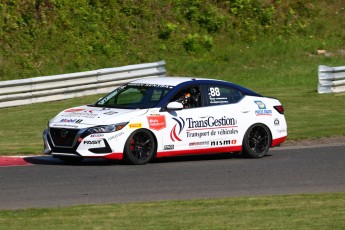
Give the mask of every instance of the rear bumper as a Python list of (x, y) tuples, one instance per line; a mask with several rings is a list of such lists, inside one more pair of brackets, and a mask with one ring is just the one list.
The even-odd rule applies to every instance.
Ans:
[(285, 137), (276, 138), (278, 139), (273, 139), (272, 142), (271, 147), (275, 147), (280, 145), (281, 144), (286, 140), (287, 136), (283, 136)]

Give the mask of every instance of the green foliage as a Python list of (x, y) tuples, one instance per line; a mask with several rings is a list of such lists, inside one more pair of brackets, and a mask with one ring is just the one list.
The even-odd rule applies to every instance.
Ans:
[(218, 16), (217, 14), (221, 9), (216, 7), (211, 4), (213, 3), (208, 3), (208, 1), (205, 5), (205, 1), (196, 0), (192, 1), (181, 1), (180, 5), (176, 6), (181, 8), (185, 10), (181, 10), (183, 14), (183, 15), (192, 25), (195, 24), (201, 28), (205, 29), (210, 33), (215, 33), (220, 31), (224, 23), (225, 19), (225, 15)]
[(231, 23), (227, 30), (233, 31), (235, 35), (251, 41), (255, 40), (260, 36), (266, 36), (271, 37), (272, 35), (277, 36), (281, 35), (286, 36), (291, 35), (295, 35), (308, 29), (307, 27), (312, 20), (312, 15), (314, 15), (315, 9), (306, 7), (309, 4), (314, 5), (310, 2), (292, 1), (270, 1), (270, 2), (251, 0), (231, 0), (226, 2), (227, 8), (231, 17)]
[[(322, 38), (330, 35), (322, 19), (318, 18), (319, 15), (328, 15), (341, 8), (341, 0), (336, 0), (329, 3), (325, 1), (307, 0), (290, 1), (272, 0), (263, 1), (255, 0), (175, 0), (159, 1), (151, 0), (129, 1), (124, 0), (104, 1), (91, 0), (87, 1), (51, 0), (3, 0), (0, 4), (0, 80), (14, 79), (82, 71), (101, 68), (111, 67), (140, 62), (149, 62), (163, 59), (174, 60), (183, 55), (188, 55), (190, 60), (199, 59), (201, 53), (204, 61), (210, 61), (213, 55), (203, 55), (211, 52), (218, 46), (231, 43), (251, 43), (266, 39), (282, 38), (287, 40), (291, 37), (310, 36)], [(342, 17), (343, 11), (338, 14), (329, 25), (339, 25), (343, 23)], [(336, 35), (340, 40), (345, 38), (343, 30), (336, 30)]]
[(169, 23), (166, 23), (164, 27), (160, 32), (158, 36), (161, 39), (165, 39), (165, 40), (170, 38), (171, 34), (176, 30), (177, 27), (178, 26), (172, 23), (168, 22)]
[(183, 46), (188, 53), (199, 52), (206, 51), (210, 51), (213, 47), (214, 46), (213, 39), (212, 37), (207, 35), (203, 36), (202, 37), (197, 34), (188, 34), (187, 38), (183, 41)]
[(198, 34), (194, 34), (194, 35), (189, 34), (183, 43), (183, 45), (186, 51), (189, 52), (195, 52), (199, 50), (200, 50), (200, 45), (198, 41), (199, 40), (199, 36)]

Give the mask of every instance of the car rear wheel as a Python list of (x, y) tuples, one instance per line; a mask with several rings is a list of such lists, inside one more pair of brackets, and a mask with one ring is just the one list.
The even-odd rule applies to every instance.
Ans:
[(141, 129), (132, 133), (127, 140), (125, 146), (125, 158), (129, 163), (137, 165), (140, 165), (148, 163), (155, 155), (156, 153), (156, 145), (155, 140), (152, 133), (149, 131), (145, 129)]
[(243, 150), (242, 152), (245, 156), (253, 158), (260, 158), (267, 154), (271, 144), (271, 135), (268, 127), (262, 124), (254, 124), (249, 128), (245, 134), (243, 141)]

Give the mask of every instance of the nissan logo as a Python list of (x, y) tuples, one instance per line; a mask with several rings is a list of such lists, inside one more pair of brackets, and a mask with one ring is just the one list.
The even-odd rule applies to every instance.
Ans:
[(60, 134), (61, 137), (64, 138), (67, 136), (68, 132), (69, 131), (65, 129), (61, 129)]
[(274, 125), (278, 126), (280, 123), (278, 119), (275, 119), (274, 121)]

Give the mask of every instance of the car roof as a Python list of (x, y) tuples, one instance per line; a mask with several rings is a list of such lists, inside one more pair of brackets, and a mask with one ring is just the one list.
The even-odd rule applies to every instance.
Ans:
[(143, 84), (171, 86), (175, 86), (179, 85), (179, 87), (182, 87), (189, 84), (191, 82), (207, 84), (221, 84), (233, 87), (241, 91), (245, 94), (247, 95), (258, 96), (263, 96), (253, 91), (246, 88), (227, 81), (220, 80), (214, 79), (201, 78), (183, 77), (149, 77), (147, 78), (142, 78), (131, 82), (129, 83)]
[[(143, 78), (136, 80), (135, 80), (130, 83), (147, 84), (168, 85), (169, 86), (176, 86), (182, 83), (194, 80), (205, 80), (207, 79), (202, 78), (181, 77), (150, 77), (148, 78)], [(208, 79), (207, 80), (211, 80), (212, 79)]]

